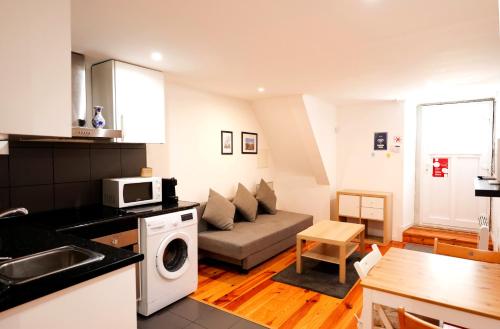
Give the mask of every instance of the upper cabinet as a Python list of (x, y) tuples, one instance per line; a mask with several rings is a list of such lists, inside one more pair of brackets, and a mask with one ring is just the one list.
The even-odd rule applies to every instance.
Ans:
[(66, 0), (37, 1), (23, 0), (7, 0), (0, 2), (0, 43), (1, 47), (0, 56), (0, 133), (11, 134), (67, 137), (71, 137), (71, 46), (70, 1)]
[(120, 141), (130, 143), (165, 143), (165, 125), (164, 86), (164, 77), (162, 72), (114, 60), (109, 60), (104, 62), (93, 65), (91, 70), (92, 78), (92, 100), (93, 106), (103, 106), (103, 115), (106, 121), (106, 128), (122, 130), (123, 137)]

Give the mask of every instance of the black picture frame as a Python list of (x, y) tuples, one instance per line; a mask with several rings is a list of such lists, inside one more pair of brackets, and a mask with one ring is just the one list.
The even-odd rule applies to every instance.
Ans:
[[(221, 154), (224, 155), (232, 155), (233, 153), (233, 132), (231, 131), (221, 131)], [(225, 150), (224, 143), (224, 136), (226, 135), (230, 135), (230, 151)]]
[[(258, 152), (258, 135), (257, 133), (247, 132), (241, 132), (241, 153), (244, 154), (257, 154)], [(249, 146), (251, 144), (246, 145), (245, 142), (245, 138), (247, 137), (251, 138), (251, 137), (255, 138), (255, 146), (253, 151)]]

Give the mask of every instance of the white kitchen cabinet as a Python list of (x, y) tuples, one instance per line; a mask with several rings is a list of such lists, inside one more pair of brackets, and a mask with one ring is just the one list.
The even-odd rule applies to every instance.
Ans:
[(133, 264), (125, 267), (31, 301), (13, 308), (0, 312), (0, 329), (69, 329), (110, 329), (114, 328), (127, 329), (137, 329), (137, 324), (135, 286), (135, 268)]
[(1, 0), (0, 5), (0, 42), (1, 46), (0, 57), (0, 133), (9, 134), (67, 137), (71, 137), (71, 44), (70, 1), (64, 0), (39, 1), (21, 0)]
[(105, 128), (122, 130), (123, 138), (119, 141), (130, 143), (165, 143), (165, 116), (164, 93), (164, 78), (162, 72), (114, 60), (109, 60), (92, 66), (92, 100), (93, 106), (104, 106), (103, 113), (106, 123)]

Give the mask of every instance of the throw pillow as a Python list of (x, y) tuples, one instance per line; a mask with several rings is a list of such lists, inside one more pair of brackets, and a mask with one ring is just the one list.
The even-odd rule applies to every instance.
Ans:
[(209, 197), (203, 214), (202, 219), (206, 221), (217, 228), (223, 230), (232, 230), (234, 225), (235, 206), (229, 201), (221, 195), (210, 188)]
[(277, 213), (276, 206), (277, 199), (275, 193), (263, 179), (261, 179), (257, 193), (256, 198), (263, 209), (267, 212), (271, 214), (275, 214)]
[(245, 220), (250, 221), (255, 221), (257, 215), (258, 203), (256, 199), (248, 189), (239, 182), (236, 195), (233, 201), (233, 203), (244, 218)]

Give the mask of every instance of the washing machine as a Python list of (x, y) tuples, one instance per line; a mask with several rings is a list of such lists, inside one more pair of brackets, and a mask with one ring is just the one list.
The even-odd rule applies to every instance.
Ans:
[(140, 300), (138, 302), (138, 313), (147, 316), (188, 295), (197, 289), (198, 279), (198, 247), (197, 238), (198, 234), (197, 223), (197, 214), (195, 209), (182, 211), (144, 218), (140, 218), (140, 251), (145, 257), (140, 266), (141, 284)]

